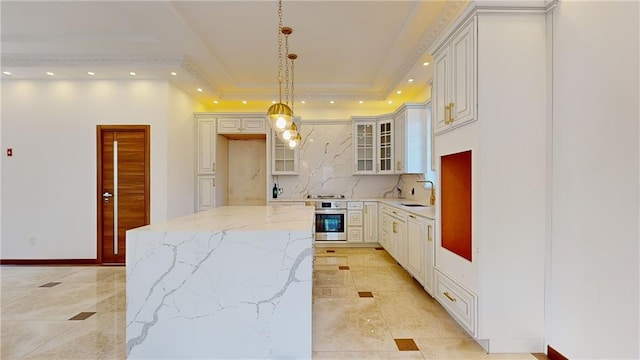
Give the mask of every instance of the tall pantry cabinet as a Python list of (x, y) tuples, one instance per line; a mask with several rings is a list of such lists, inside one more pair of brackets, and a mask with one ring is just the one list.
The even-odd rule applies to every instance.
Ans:
[(518, 7), (518, 2), (499, 3), (480, 7), (474, 1), (451, 28), (436, 41), (430, 52), (434, 55), (433, 110), (434, 149), (437, 180), (435, 272), (434, 296), (460, 324), (489, 352), (544, 352), (544, 304), (547, 158), (547, 101), (550, 97), (548, 78), (549, 65), (547, 15), (556, 3), (540, 1), (540, 6)]

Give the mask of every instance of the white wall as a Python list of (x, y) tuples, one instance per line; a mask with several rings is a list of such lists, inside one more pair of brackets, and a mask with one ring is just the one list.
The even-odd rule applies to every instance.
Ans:
[[(169, 176), (170, 164), (176, 164), (178, 160), (168, 155), (168, 149), (172, 141), (182, 137), (193, 139), (192, 134), (169, 136), (169, 113), (173, 116), (188, 106), (172, 104), (168, 111), (169, 84), (165, 82), (143, 81), (2, 81), (2, 147), (13, 147), (14, 156), (10, 158), (3, 153), (1, 158), (2, 174), (2, 217), (0, 259), (96, 259), (96, 124), (151, 124), (151, 223), (163, 221), (172, 213), (167, 209), (170, 204), (169, 194), (175, 192), (187, 194), (190, 207), (193, 202), (193, 191), (183, 191), (181, 187), (183, 182)], [(193, 174), (193, 146), (189, 151), (189, 175)], [(192, 110), (182, 117), (191, 116)]]
[(616, 1), (589, 2), (579, 1), (561, 1), (554, 13), (553, 124), (553, 151), (551, 252), (547, 317), (547, 343), (570, 359), (640, 359), (639, 302), (639, 117), (639, 19), (640, 3)]
[(195, 184), (194, 180), (195, 154), (195, 132), (193, 112), (199, 112), (204, 110), (204, 106), (196, 101), (188, 94), (170, 84), (168, 98), (168, 138), (167, 157), (168, 161), (167, 176), (167, 211), (166, 218), (169, 219), (194, 213), (194, 200)]

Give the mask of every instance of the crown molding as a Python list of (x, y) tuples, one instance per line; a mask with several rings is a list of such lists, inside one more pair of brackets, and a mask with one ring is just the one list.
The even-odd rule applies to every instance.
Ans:
[(423, 34), (418, 44), (414, 50), (411, 56), (406, 59), (398, 70), (395, 75), (386, 85), (383, 90), (379, 95), (382, 99), (387, 98), (397, 86), (404, 79), (411, 69), (424, 54), (427, 53), (429, 48), (440, 34), (445, 31), (448, 26), (469, 3), (468, 1), (447, 1), (441, 15), (435, 20)]
[(109, 56), (71, 56), (50, 54), (46, 55), (14, 54), (2, 54), (0, 58), (2, 66), (6, 67), (10, 66), (15, 67), (45, 67), (49, 66), (70, 67), (96, 66), (107, 67), (123, 66), (127, 65), (148, 66), (166, 66), (179, 67), (183, 62), (183, 57), (167, 57), (163, 56), (145, 57)]

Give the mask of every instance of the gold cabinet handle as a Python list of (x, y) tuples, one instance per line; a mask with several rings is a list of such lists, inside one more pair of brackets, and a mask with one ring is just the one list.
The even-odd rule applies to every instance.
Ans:
[(452, 115), (454, 106), (455, 105), (452, 101), (450, 104), (449, 102), (449, 123), (453, 123), (454, 121), (454, 119)]
[(215, 163), (216, 162), (212, 163), (212, 171), (215, 172), (216, 171), (216, 167)]
[(448, 105), (447, 104), (444, 108), (444, 121), (445, 125), (449, 124), (449, 120), (450, 116), (449, 117), (450, 106)]
[(457, 301), (456, 298), (452, 297), (449, 293), (445, 291), (444, 294), (450, 301), (455, 302)]
[(215, 179), (216, 178), (212, 179), (212, 187), (213, 187), (217, 186), (215, 184)]
[(432, 225), (428, 225), (428, 241), (432, 241)]

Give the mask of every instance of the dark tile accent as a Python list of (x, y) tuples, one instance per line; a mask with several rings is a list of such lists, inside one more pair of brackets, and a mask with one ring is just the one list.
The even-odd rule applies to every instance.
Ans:
[(375, 250), (384, 250), (384, 248), (382, 247), (375, 247)]
[(359, 297), (363, 298), (366, 297), (373, 298), (373, 296), (372, 292), (358, 292)]
[(547, 348), (547, 357), (551, 360), (567, 360), (569, 359), (552, 347), (548, 345)]
[(339, 270), (350, 270), (349, 266), (339, 266)]
[(44, 284), (38, 287), (53, 287), (57, 285), (61, 284), (61, 282), (51, 282)]
[(335, 250), (326, 250), (327, 253), (335, 253)]
[(68, 320), (84, 320), (90, 317), (96, 313), (94, 312), (81, 312), (71, 318)]
[(399, 351), (419, 351), (419, 349), (413, 339), (394, 339)]
[(549, 358), (545, 355), (547, 354), (541, 353), (532, 353), (533, 356), (538, 360), (549, 360)]

